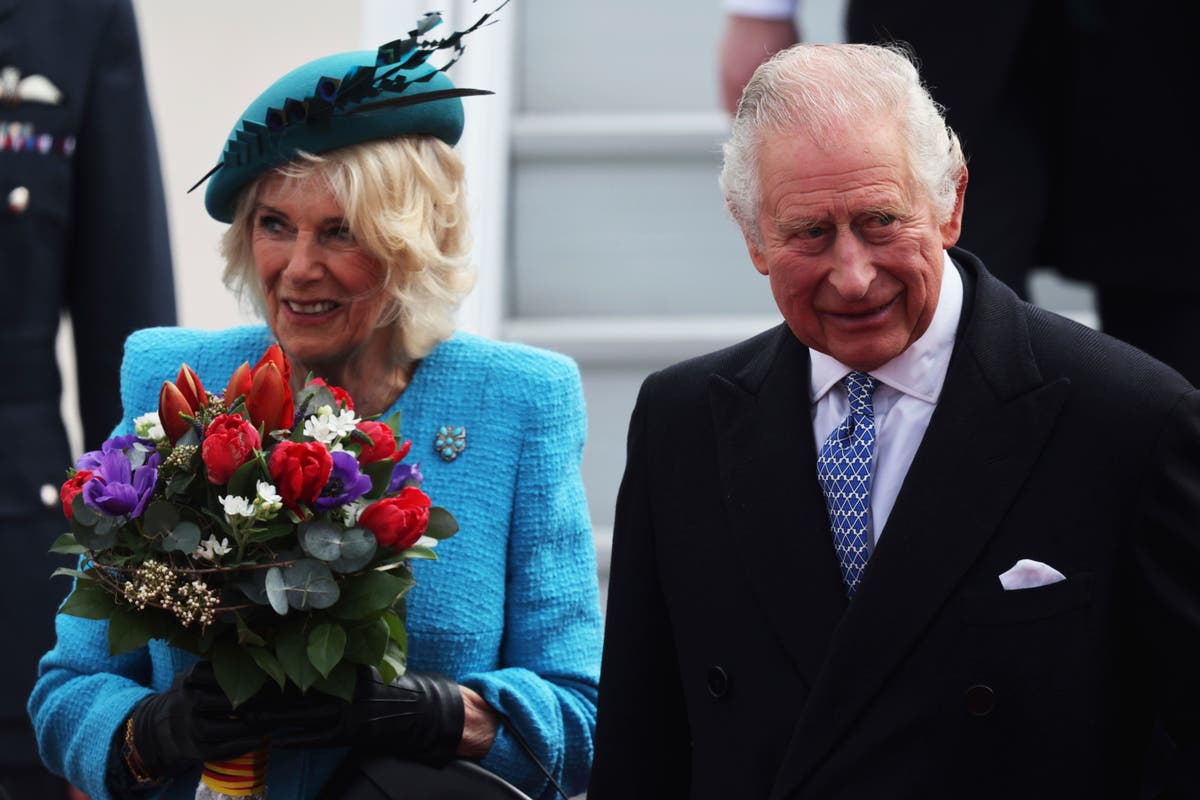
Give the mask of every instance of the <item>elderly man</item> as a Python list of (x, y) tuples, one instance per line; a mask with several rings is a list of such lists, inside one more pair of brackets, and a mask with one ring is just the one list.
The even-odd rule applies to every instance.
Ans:
[(962, 226), (967, 173), (959, 146), (905, 55), (879, 46), (799, 46), (784, 51), (757, 71), (742, 100), (726, 150), (722, 186), (756, 269), (767, 277), (786, 323), (728, 349), (666, 369), (646, 379), (631, 421), (627, 466), (618, 505), (591, 800), (666, 798), (1022, 798), (1136, 798), (1152, 717), (1158, 711), (1181, 746), (1195, 746), (1200, 726), (1200, 393), (1172, 370), (1125, 345), (1022, 302), (969, 253), (954, 247)]

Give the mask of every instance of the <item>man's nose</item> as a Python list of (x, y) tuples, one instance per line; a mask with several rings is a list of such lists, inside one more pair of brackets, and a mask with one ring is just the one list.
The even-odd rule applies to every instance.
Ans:
[(835, 239), (831, 254), (833, 265), (828, 278), (829, 282), (844, 300), (859, 300), (866, 296), (876, 276), (876, 271), (870, 260), (868, 250), (852, 231), (840, 230)]

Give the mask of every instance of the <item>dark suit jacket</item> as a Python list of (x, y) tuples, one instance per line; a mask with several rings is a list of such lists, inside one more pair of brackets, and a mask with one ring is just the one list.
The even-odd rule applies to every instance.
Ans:
[(1195, 132), (1178, 115), (1196, 97), (1190, 78), (1200, 66), (1193, 40), (1200, 21), (1200, 5), (1159, 0), (1010, 0), (972, 3), (959, 0), (849, 0), (846, 21), (848, 41), (873, 42), (896, 39), (912, 44), (934, 98), (947, 107), (947, 121), (960, 135), (969, 160), (970, 180), (961, 245), (980, 256), (996, 276), (1018, 287), (1032, 266), (1056, 266), (1066, 274), (1107, 287), (1133, 286), (1156, 290), (1184, 289), (1200, 293), (1200, 273), (1192, 259), (1180, 258), (1174, 238), (1125, 221), (1134, 218), (1189, 218), (1199, 209), (1194, 187), (1200, 182), (1200, 160), (1193, 157)]
[[(1161, 707), (1180, 741), (1196, 741), (1200, 721), (1200, 393), (1171, 370), (1130, 347), (1020, 301), (966, 251), (954, 250), (967, 287), (964, 312), (943, 393), (852, 605), (847, 605), (817, 476), (810, 410), (808, 352), (783, 325), (726, 350), (671, 367), (646, 379), (631, 420), (627, 466), (618, 501), (591, 800), (646, 798), (1023, 798), (1135, 798), (1152, 712)], [(1067, 575), (1065, 583), (1005, 593), (997, 577), (1024, 557), (1046, 562)]]
[[(53, 614), (70, 585), (48, 575), (65, 560), (50, 558), (46, 548), (67, 528), (55, 496), (73, 459), (59, 412), (60, 377), (55, 360), (55, 338), (61, 311), (70, 312), (75, 337), (76, 373), (86, 446), (96, 448), (120, 419), (119, 369), (124, 339), (135, 328), (174, 323), (174, 296), (163, 193), (133, 12), (129, 0), (0, 0), (0, 66), (47, 77), (64, 95), (60, 104), (0, 103), (0, 121), (32, 125), (35, 133), (75, 139), (74, 153), (0, 150), (0, 414), (5, 421), (4, 458), (0, 460), (0, 562), (7, 568), (0, 584), (0, 623), (5, 655), (0, 661), (0, 776), (7, 764), (36, 762), (36, 751), (25, 709), (40, 657), (53, 643)], [(28, 190), (28, 207), (15, 213), (5, 200), (16, 186)]]

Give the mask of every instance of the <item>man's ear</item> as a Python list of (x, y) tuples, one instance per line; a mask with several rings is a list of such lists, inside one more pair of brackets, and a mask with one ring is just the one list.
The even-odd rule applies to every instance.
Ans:
[(965, 199), (965, 193), (968, 181), (968, 172), (964, 164), (956, 189), (955, 206), (949, 219), (939, 227), (943, 241), (943, 248), (947, 249), (956, 244), (961, 234)]
[(759, 273), (765, 276), (769, 274), (767, 263), (766, 255), (760, 245), (756, 244), (749, 234), (743, 229), (743, 236), (750, 258), (756, 269)]

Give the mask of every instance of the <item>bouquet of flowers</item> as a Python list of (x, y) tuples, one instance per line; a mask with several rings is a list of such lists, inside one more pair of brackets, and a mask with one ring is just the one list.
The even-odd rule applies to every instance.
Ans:
[(256, 365), (241, 364), (220, 397), (206, 392), (200, 379), (186, 364), (162, 387), (158, 409), (135, 420), (136, 434), (112, 438), (79, 458), (59, 493), (71, 530), (56, 541), (52, 551), (85, 555), (80, 569), (58, 569), (76, 579), (75, 589), (58, 613), (109, 621), (109, 652), (120, 655), (159, 638), (211, 661), (217, 681), (235, 707), (253, 697), (268, 681), (352, 699), (358, 665), (374, 666), (389, 681), (405, 670), (404, 596), (415, 584), (408, 562), (436, 558), (432, 546), (458, 530), (454, 518), (422, 492), (419, 466), (404, 463), (411, 443), (397, 439), (398, 418), (385, 422), (357, 417), (352, 398), (342, 389), (312, 378), (293, 399), (287, 359), (274, 344)]

